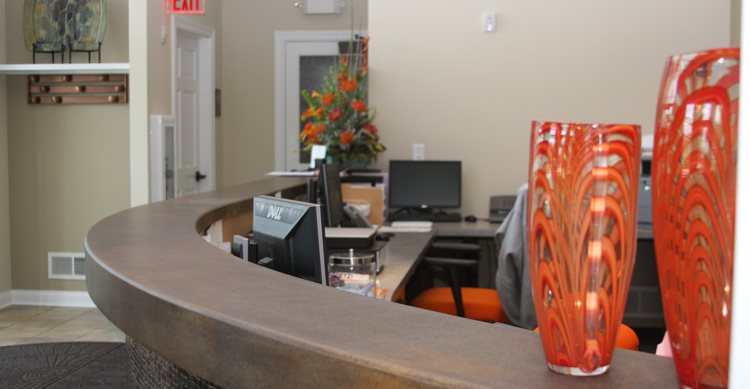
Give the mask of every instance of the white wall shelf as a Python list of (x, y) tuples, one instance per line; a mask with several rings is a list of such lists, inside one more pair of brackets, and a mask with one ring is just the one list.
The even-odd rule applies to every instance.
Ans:
[(75, 63), (71, 64), (61, 63), (59, 64), (0, 64), (0, 75), (34, 75), (57, 74), (129, 74), (129, 63)]

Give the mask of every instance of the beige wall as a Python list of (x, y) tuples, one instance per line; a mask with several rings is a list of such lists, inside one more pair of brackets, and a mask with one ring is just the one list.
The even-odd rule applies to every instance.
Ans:
[[(8, 141), (7, 134), (6, 85), (5, 76), (0, 76), (0, 292), (11, 289), (10, 229), (8, 177)], [(0, 0), (0, 36), (6, 36), (5, 27), (5, 0)], [(5, 63), (6, 59), (5, 51), (5, 40), (0, 38), (0, 63)]]
[[(489, 196), (496, 194), (512, 194), (527, 178), (530, 122), (534, 119), (591, 122), (620, 122), (641, 124), (645, 133), (652, 133), (657, 92), (666, 56), (671, 54), (727, 46), (730, 39), (730, 3), (705, 0), (563, 1), (521, 1), (487, 0), (476, 2), (445, 2), (425, 0), (376, 0), (369, 4), (370, 57), (371, 63), (370, 102), (377, 110), (376, 121), (388, 150), (379, 163), (384, 168), (388, 159), (410, 158), (412, 143), (425, 143), (427, 159), (463, 160), (463, 213), (487, 217)], [(480, 12), (497, 11), (498, 33), (483, 33), (480, 27)]]
[[(164, 2), (147, 0), (148, 4), (147, 40), (148, 56), (148, 107), (149, 115), (157, 114), (162, 115), (171, 115), (171, 53), (170, 49), (172, 38), (170, 33), (171, 19), (165, 12), (163, 8)], [(163, 44), (161, 41), (161, 36), (162, 26), (167, 35)]]
[[(224, 43), (223, 48), (223, 127), (219, 145), (219, 163), (222, 167), (220, 181), (224, 187), (261, 178), (265, 173), (274, 170), (274, 30), (349, 30), (351, 26), (350, 10), (352, 0), (347, 0), (347, 9), (340, 15), (304, 15), (302, 11), (293, 7), (293, 1), (263, 0), (248, 1), (225, 1), (222, 6)], [(367, 0), (354, 0), (355, 28), (367, 29)]]
[[(26, 78), (22, 76), (10, 76), (7, 82), (7, 107), (10, 189), (10, 221), (11, 225), (12, 283), (13, 289), (58, 290), (86, 290), (83, 281), (49, 280), (47, 274), (47, 251), (83, 252), (83, 240), (88, 229), (97, 221), (129, 206), (128, 137), (128, 105), (62, 106), (33, 106), (26, 103)], [(128, 41), (127, 2), (123, 0), (109, 1), (108, 28), (102, 48), (104, 62), (128, 62)], [(7, 0), (6, 36), (8, 63), (29, 63), (32, 54), (25, 49), (21, 32), (23, 0)], [(78, 61), (84, 61), (83, 57), (74, 57)]]
[(165, 3), (142, 0), (128, 0), (128, 13), (129, 33), (128, 37), (129, 61), (129, 78), (130, 82), (129, 93), (129, 174), (130, 206), (132, 207), (148, 203), (149, 199), (149, 142), (148, 138), (149, 120), (149, 89), (148, 80), (149, 68), (148, 55), (149, 37), (148, 30), (154, 28), (149, 25), (149, 15), (154, 7)]
[(737, 47), (740, 45), (741, 23), (741, 18), (742, 0), (731, 0), (731, 46)]

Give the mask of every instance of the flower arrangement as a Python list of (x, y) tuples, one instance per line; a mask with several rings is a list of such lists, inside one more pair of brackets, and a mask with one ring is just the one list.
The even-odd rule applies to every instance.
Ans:
[[(309, 151), (313, 145), (327, 145), (327, 155), (332, 160), (348, 167), (356, 166), (364, 167), (386, 149), (380, 141), (377, 128), (372, 122), (374, 116), (367, 104), (366, 80), (368, 72), (367, 53), (368, 37), (357, 37), (357, 45), (350, 44), (348, 54), (339, 56), (337, 63), (330, 68), (330, 73), (325, 78), (320, 92), (303, 90), (302, 95), (309, 108), (302, 113), (301, 120), (305, 124), (300, 136), (304, 150)], [(352, 55), (352, 46), (358, 46), (359, 55)]]

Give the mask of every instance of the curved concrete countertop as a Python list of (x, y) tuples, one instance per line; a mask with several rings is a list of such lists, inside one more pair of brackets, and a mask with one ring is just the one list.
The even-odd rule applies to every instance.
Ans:
[(315, 387), (346, 386), (579, 388), (600, 387), (674, 387), (678, 385), (671, 360), (644, 353), (616, 350), (610, 372), (597, 378), (574, 378), (548, 371), (538, 336), (532, 332), (502, 325), (482, 323), (347, 293), (291, 277), (238, 260), (203, 240), (198, 234), (214, 222), (250, 209), (252, 196), (286, 190), (285, 197), (304, 191), (303, 179), (272, 178), (223, 190), (132, 208), (109, 217), (96, 224), (86, 236), (87, 289), (100, 311), (133, 340), (190, 373), (222, 387)]

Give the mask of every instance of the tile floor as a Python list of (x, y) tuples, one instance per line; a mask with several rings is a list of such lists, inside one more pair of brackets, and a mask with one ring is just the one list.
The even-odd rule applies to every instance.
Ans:
[(21, 306), (13, 305), (0, 310), (0, 346), (37, 343), (83, 341), (118, 342), (124, 342), (126, 336), (95, 308), (76, 308), (32, 306)]

